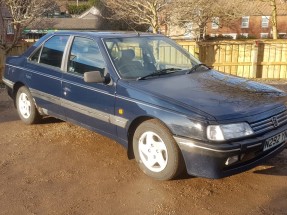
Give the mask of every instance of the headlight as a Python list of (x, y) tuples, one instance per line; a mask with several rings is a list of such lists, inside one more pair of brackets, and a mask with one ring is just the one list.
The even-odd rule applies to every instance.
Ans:
[(216, 125), (211, 125), (207, 126), (207, 137), (209, 140), (220, 141), (247, 136), (253, 134), (253, 131), (249, 125), (250, 124), (244, 123), (236, 123), (236, 124)]

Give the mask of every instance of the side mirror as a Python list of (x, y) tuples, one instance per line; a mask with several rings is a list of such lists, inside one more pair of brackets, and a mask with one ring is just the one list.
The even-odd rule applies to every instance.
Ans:
[(103, 77), (99, 71), (93, 71), (89, 72), (85, 72), (84, 75), (84, 81), (88, 83), (104, 83), (105, 81), (105, 77)]

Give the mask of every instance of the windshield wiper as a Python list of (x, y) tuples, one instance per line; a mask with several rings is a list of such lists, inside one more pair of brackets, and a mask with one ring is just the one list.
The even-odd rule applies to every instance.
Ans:
[(210, 68), (206, 65), (201, 63), (202, 64), (198, 64), (192, 67), (186, 74), (189, 74), (195, 71), (199, 68), (203, 66), (204, 67), (208, 70), (212, 69)]
[(159, 76), (168, 74), (172, 73), (183, 70), (179, 68), (165, 68), (167, 69), (156, 70), (155, 72), (142, 77), (137, 78), (137, 80), (143, 80), (149, 77)]

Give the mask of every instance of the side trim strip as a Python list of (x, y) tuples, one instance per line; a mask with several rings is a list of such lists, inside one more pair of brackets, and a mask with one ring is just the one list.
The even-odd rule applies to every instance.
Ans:
[(58, 105), (66, 108), (80, 113), (91, 117), (105, 122), (113, 124), (120, 127), (125, 128), (128, 122), (128, 119), (110, 114), (107, 113), (96, 109), (92, 108), (64, 99), (42, 92), (34, 89), (30, 89), (32, 96), (35, 97), (54, 103)]
[(6, 85), (10, 88), (13, 88), (15, 83), (3, 77), (2, 79), (5, 85)]
[(48, 101), (60, 106), (61, 104), (61, 99), (58, 97), (54, 96), (50, 94), (45, 93), (37, 90), (33, 89), (30, 88), (30, 93), (31, 91), (32, 96), (43, 100)]
[(207, 147), (197, 145), (193, 142), (191, 140), (187, 140), (182, 138), (176, 137), (174, 135), (174, 138), (179, 145), (183, 145), (187, 146), (191, 148), (198, 148), (210, 151), (218, 152), (222, 153), (226, 153), (231, 152), (240, 151), (240, 148), (235, 149), (225, 150), (214, 149)]
[(85, 115), (90, 116), (99, 120), (106, 122), (110, 122), (109, 116), (110, 115), (106, 113), (95, 109), (94, 108), (86, 107), (86, 106), (75, 103), (68, 100), (62, 99), (61, 101), (62, 106), (66, 108), (80, 113)]

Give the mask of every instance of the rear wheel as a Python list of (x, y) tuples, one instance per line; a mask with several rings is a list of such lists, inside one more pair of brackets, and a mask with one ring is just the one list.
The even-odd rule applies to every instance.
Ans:
[(161, 180), (169, 180), (174, 178), (180, 174), (184, 168), (184, 165), (181, 153), (169, 129), (165, 126), (158, 120), (153, 119), (143, 122), (136, 130), (133, 139), (133, 146), (135, 158), (139, 165), (142, 171), (146, 174), (156, 179)]
[(39, 121), (41, 117), (36, 107), (32, 96), (27, 87), (23, 86), (18, 89), (16, 96), (16, 105), (18, 114), (22, 121), (27, 124), (33, 124)]

